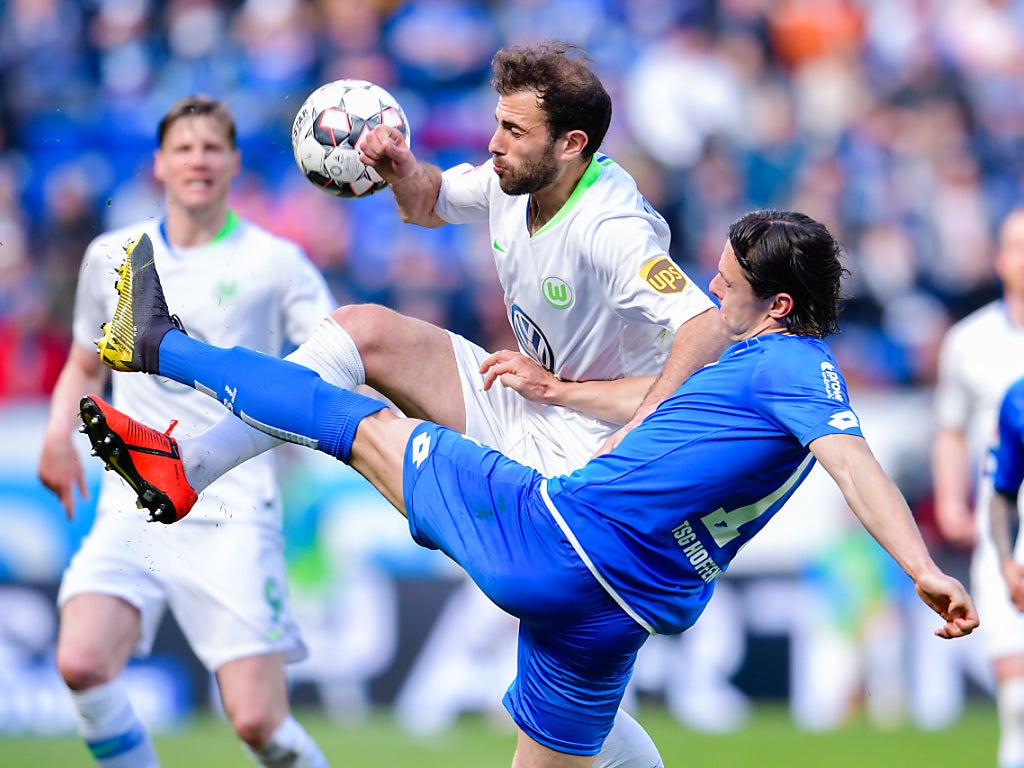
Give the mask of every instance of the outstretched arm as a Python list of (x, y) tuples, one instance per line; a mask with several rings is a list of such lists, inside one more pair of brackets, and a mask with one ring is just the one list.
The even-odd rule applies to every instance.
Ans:
[(946, 639), (970, 634), (979, 624), (977, 612), (970, 597), (960, 582), (942, 572), (930, 556), (904, 497), (878, 463), (865, 440), (859, 436), (831, 434), (814, 440), (809, 447), (817, 459), (835, 480), (851, 509), (868, 531), (913, 580), (919, 597), (946, 621), (935, 634)]
[(360, 160), (369, 166), (374, 167), (391, 187), (403, 221), (431, 228), (442, 226), (447, 223), (434, 212), (441, 185), (441, 170), (435, 166), (418, 161), (399, 130), (393, 127), (381, 125), (368, 134), (360, 145)]

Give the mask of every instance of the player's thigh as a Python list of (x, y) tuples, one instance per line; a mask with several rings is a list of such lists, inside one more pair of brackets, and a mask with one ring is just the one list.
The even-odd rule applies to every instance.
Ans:
[(347, 305), (334, 311), (333, 318), (349, 333), (356, 345), (363, 363), (367, 383), (390, 399), (408, 416), (427, 419), (463, 432), (465, 425), (465, 413), (460, 376), (448, 331), (426, 322), (400, 314), (381, 305)]
[(285, 670), (285, 657), (283, 653), (273, 653), (240, 658), (227, 662), (215, 671), (225, 712), (236, 729), (247, 727), (251, 729), (261, 728), (271, 733), (284, 719), (288, 711), (287, 686)]
[(541, 744), (532, 738), (521, 729), (518, 729), (517, 745), (511, 768), (590, 768), (596, 756), (573, 755), (555, 751)]
[(119, 597), (100, 593), (81, 593), (71, 597), (61, 606), (57, 653), (57, 663), (62, 675), (73, 688), (87, 688), (110, 680), (117, 676), (126, 664), (139, 640), (141, 631), (139, 610)]

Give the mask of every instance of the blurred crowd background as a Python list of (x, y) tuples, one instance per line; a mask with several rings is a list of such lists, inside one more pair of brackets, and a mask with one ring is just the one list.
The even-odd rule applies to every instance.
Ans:
[(100, 230), (161, 213), (161, 194), (149, 175), (157, 119), (175, 99), (199, 91), (227, 100), (237, 118), (245, 168), (233, 202), (239, 212), (300, 243), (328, 276), (339, 300), (375, 300), (453, 328), (491, 347), (511, 345), (487, 246), (470, 227), (428, 231), (399, 225), (390, 192), (350, 202), (330, 198), (305, 181), (292, 160), (289, 131), (296, 109), (315, 86), (342, 77), (370, 79), (395, 93), (410, 118), (414, 151), (441, 166), (486, 160), (495, 99), (489, 85), (490, 56), (503, 45), (557, 37), (579, 43), (590, 53), (616, 104), (611, 131), (603, 149), (636, 176), (643, 191), (674, 227), (674, 257), (692, 277), (705, 283), (713, 273), (729, 223), (748, 209), (770, 206), (800, 209), (826, 222), (845, 244), (852, 274), (841, 333), (832, 340), (853, 387), (925, 387), (933, 381), (936, 345), (949, 324), (997, 294), (991, 267), (994, 231), (1003, 215), (1021, 200), (1024, 160), (1024, 3), (1017, 0), (354, 0), (0, 0), (0, 402), (47, 397), (66, 351), (77, 270), (86, 245)]

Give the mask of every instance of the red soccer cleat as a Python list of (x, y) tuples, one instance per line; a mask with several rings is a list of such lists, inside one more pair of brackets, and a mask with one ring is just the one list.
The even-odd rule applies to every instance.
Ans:
[(178, 422), (172, 421), (166, 432), (162, 433), (142, 424), (114, 408), (95, 395), (86, 395), (80, 402), (80, 417), (83, 423), (81, 431), (88, 435), (94, 449), (93, 454), (101, 457), (106, 463), (105, 469), (117, 472), (138, 495), (137, 507), (150, 510), (149, 520), (169, 524), (180, 520), (191, 510), (197, 499), (197, 494), (186, 479), (177, 441), (168, 434)]

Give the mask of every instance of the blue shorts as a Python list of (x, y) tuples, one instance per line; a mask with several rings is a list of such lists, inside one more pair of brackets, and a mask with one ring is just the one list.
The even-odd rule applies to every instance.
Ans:
[(634, 666), (637, 653), (649, 635), (612, 600), (589, 571), (549, 514), (538, 489), (544, 479), (539, 473), (446, 428), (425, 422), (414, 430), (406, 447), (403, 491), (412, 538), (422, 546), (441, 550), (459, 564), (495, 604), (520, 619), (517, 676), (504, 697), (504, 705), (518, 726), (539, 743), (562, 753), (596, 755), (608, 734)]

